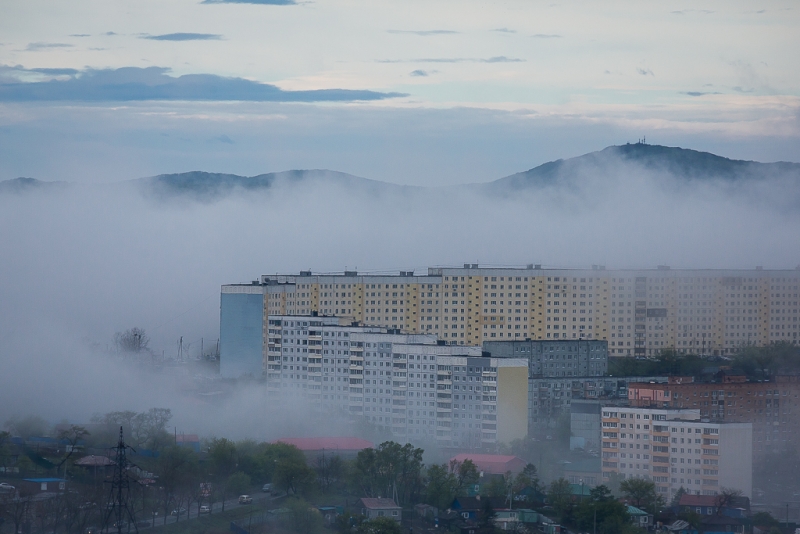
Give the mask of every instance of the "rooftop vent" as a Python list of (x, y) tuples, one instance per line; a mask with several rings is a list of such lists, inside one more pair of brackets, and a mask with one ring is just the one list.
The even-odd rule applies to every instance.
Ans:
[(310, 270), (306, 270), (308, 271), (300, 271), (300, 276), (303, 277), (308, 277), (312, 275), (312, 271)]

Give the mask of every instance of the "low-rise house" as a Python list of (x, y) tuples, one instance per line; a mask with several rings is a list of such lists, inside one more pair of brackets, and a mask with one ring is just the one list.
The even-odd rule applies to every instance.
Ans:
[(356, 509), (369, 520), (379, 517), (388, 517), (399, 522), (401, 521), (401, 507), (397, 505), (393, 499), (383, 498), (365, 498), (360, 499), (356, 504)]
[(507, 502), (503, 497), (462, 496), (454, 499), (450, 507), (451, 510), (457, 513), (465, 520), (477, 521), (482, 511), (485, 509), (487, 500), (490, 504), (491, 508), (496, 512), (509, 509)]
[(652, 523), (653, 516), (642, 510), (638, 508), (631, 505), (627, 505), (627, 511), (631, 519), (631, 522), (638, 527), (647, 529)]
[(721, 501), (721, 496), (707, 495), (695, 495), (685, 494), (681, 496), (678, 505), (678, 512), (693, 512), (704, 516), (717, 515), (722, 515), (734, 518), (745, 518), (750, 516), (750, 502), (749, 498), (742, 496), (734, 496), (729, 501), (720, 507)]

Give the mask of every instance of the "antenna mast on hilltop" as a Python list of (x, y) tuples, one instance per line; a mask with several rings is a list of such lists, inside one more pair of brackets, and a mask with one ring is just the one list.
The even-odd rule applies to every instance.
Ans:
[[(135, 532), (138, 534), (138, 528), (135, 521), (133, 511), (129, 504), (130, 492), (130, 481), (128, 475), (128, 463), (126, 457), (126, 449), (134, 450), (124, 444), (123, 429), (121, 425), (118, 444), (114, 449), (116, 453), (114, 472), (111, 484), (109, 508), (104, 519), (102, 532), (108, 533), (111, 525), (118, 534), (123, 532), (124, 519), (128, 520), (129, 524), (124, 526), (129, 533), (132, 525)], [(113, 519), (114, 523), (109, 525), (109, 520)]]

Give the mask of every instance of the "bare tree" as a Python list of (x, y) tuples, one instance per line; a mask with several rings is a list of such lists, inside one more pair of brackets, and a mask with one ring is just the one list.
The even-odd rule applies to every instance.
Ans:
[(736, 499), (742, 495), (742, 491), (730, 488), (722, 487), (720, 493), (715, 497), (716, 514), (721, 516), (723, 508), (724, 508), (732, 505)]
[(149, 345), (150, 339), (146, 334), (144, 330), (138, 327), (134, 327), (124, 332), (117, 332), (114, 336), (114, 343), (118, 352), (127, 353), (137, 353), (149, 351)]

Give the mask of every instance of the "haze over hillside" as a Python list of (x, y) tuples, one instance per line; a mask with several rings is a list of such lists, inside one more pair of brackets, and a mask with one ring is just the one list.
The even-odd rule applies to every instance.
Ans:
[[(800, 189), (800, 163), (783, 162), (765, 163), (730, 159), (705, 152), (673, 147), (637, 143), (609, 147), (603, 150), (564, 160), (551, 161), (526, 171), (480, 184), (466, 184), (435, 189), (454, 190), (468, 188), (491, 194), (514, 194), (523, 189), (554, 187), (582, 188), (590, 178), (586, 173), (612, 175), (643, 171), (664, 175), (683, 182), (700, 181), (736, 186), (771, 180), (785, 180), (787, 186)], [(183, 197), (212, 202), (238, 191), (250, 193), (281, 186), (304, 185), (316, 186), (331, 184), (376, 195), (396, 193), (429, 193), (430, 188), (415, 186), (403, 186), (324, 169), (273, 172), (252, 176), (196, 171), (161, 175), (132, 180), (145, 194), (163, 198)], [(19, 178), (0, 182), (0, 193), (19, 193), (66, 186), (67, 182), (52, 182), (28, 178)]]
[[(190, 355), (198, 351), (202, 338), (214, 342), (218, 336), (220, 284), (246, 282), (262, 274), (310, 269), (319, 272), (425, 270), (428, 266), (478, 263), (486, 266), (537, 263), (547, 266), (584, 267), (595, 263), (613, 267), (753, 268), (793, 268), (800, 263), (800, 164), (740, 162), (690, 150), (644, 145), (626, 145), (544, 165), (492, 182), (446, 187), (404, 187), (330, 171), (291, 171), (250, 177), (194, 172), (103, 184), (68, 184), (25, 179), (0, 182), (0, 224), (5, 231), (0, 242), (0, 333), (2, 356), (9, 363), (0, 374), (0, 386), (16, 402), (0, 407), (0, 421), (15, 413), (40, 413), (55, 420), (112, 409), (148, 410), (152, 396), (129, 395), (116, 406), (96, 407), (92, 398), (116, 398), (115, 385), (86, 354), (86, 344), (110, 345), (114, 333), (136, 326), (146, 329), (156, 353), (174, 354), (180, 336)], [(56, 404), (39, 401), (44, 390), (65, 401)], [(186, 406), (185, 417), (195, 417), (192, 406)], [(134, 387), (153, 388), (145, 382)]]

